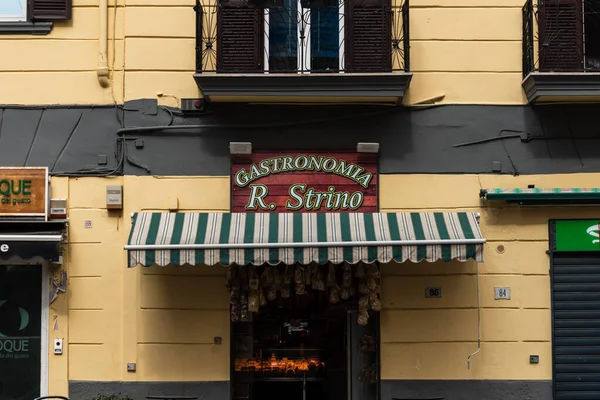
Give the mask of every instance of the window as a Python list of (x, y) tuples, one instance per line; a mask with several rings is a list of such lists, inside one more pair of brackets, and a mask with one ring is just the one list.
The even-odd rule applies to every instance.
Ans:
[(547, 72), (571, 72), (600, 71), (600, 5), (597, 0), (539, 0), (539, 35), (540, 71)]
[(328, 7), (308, 8), (303, 8), (301, 3), (304, 0), (283, 0), (282, 6), (265, 10), (265, 43), (268, 43), (267, 51), (265, 55), (265, 70), (274, 72), (313, 71), (323, 72), (343, 69), (339, 62), (343, 56), (340, 52), (340, 39), (343, 39), (343, 30), (339, 30), (341, 24), (343, 29), (343, 15), (339, 10), (337, 3)]
[(322, 0), (222, 0), (217, 11), (217, 72), (323, 73), (328, 72), (389, 72), (392, 67), (391, 1), (386, 0)]
[(72, 15), (72, 0), (0, 0), (0, 22), (26, 22), (62, 20), (70, 20)]
[(0, 21), (27, 21), (27, 0), (0, 0)]

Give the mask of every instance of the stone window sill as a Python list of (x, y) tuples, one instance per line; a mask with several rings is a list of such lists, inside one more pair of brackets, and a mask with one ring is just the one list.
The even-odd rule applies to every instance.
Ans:
[(53, 22), (14, 22), (0, 21), (0, 35), (46, 35), (50, 33), (53, 26)]

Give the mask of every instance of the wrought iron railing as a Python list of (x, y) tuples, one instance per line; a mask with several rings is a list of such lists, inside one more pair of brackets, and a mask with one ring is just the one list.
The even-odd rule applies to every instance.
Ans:
[(196, 73), (378, 73), (410, 70), (409, 42), (409, 0), (196, 0)]
[(600, 72), (600, 0), (527, 0), (522, 10), (523, 20), (522, 32), (523, 48), (523, 77), (532, 72)]

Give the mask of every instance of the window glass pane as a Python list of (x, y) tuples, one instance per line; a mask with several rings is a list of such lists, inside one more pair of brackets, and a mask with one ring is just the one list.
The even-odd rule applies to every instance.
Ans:
[(41, 284), (42, 274), (41, 266), (0, 266), (0, 400), (31, 400), (40, 396), (41, 342)]
[(26, 12), (25, 4), (24, 0), (0, 0), (0, 17), (4, 18), (5, 17), (13, 17), (17, 18), (20, 17), (24, 17)]
[(337, 70), (339, 66), (339, 12), (337, 7), (331, 7), (327, 8), (315, 8), (311, 9), (311, 70), (327, 71), (328, 70)]
[(269, 30), (268, 34), (269, 50), (269, 71), (293, 71), (297, 69), (298, 44), (297, 22), (298, 14), (298, 7), (297, 0), (283, 0), (283, 7), (275, 8), (271, 8), (269, 12)]

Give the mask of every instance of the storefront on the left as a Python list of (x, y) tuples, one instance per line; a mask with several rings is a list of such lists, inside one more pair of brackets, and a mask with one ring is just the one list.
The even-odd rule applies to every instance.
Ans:
[(51, 199), (51, 186), (47, 167), (0, 167), (0, 399), (29, 400), (48, 394), (49, 354), (49, 307), (59, 292), (65, 290), (66, 273), (62, 267), (63, 256), (67, 232), (66, 199)]

